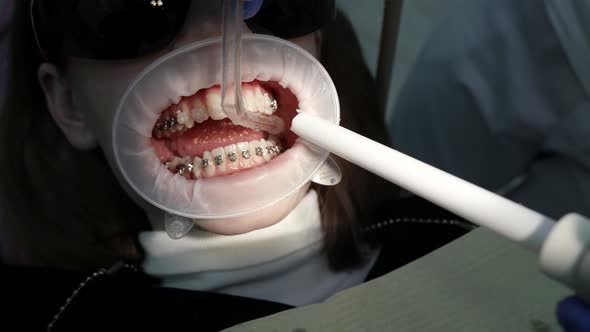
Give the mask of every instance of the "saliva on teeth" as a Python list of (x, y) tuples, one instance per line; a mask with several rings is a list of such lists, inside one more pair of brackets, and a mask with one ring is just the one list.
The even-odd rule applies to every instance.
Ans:
[(242, 142), (224, 147), (217, 148), (210, 151), (205, 151), (201, 157), (173, 157), (173, 159), (164, 164), (167, 169), (188, 179), (208, 178), (218, 176), (231, 174), (265, 164), (280, 154), (284, 150), (276, 137), (272, 137), (267, 140), (263, 139), (249, 142)]

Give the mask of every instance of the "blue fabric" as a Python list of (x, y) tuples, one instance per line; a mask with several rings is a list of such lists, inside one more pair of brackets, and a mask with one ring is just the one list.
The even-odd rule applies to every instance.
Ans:
[(245, 0), (244, 3), (244, 10), (243, 15), (244, 13), (244, 19), (248, 19), (254, 17), (259, 11), (260, 10), (264, 0)]
[(577, 297), (573, 296), (565, 299), (560, 302), (557, 310), (558, 320), (565, 332), (586, 332), (590, 331), (590, 306)]
[(585, 88), (588, 94), (590, 94), (590, 64), (587, 60), (590, 55), (590, 25), (590, 2), (586, 1), (565, 1), (545, 0), (549, 16), (561, 41), (571, 63), (575, 70), (578, 77)]
[(397, 150), (492, 191), (505, 189), (516, 179), (524, 175), (526, 180), (506, 194), (508, 198), (554, 218), (559, 218), (572, 211), (590, 216), (590, 98), (568, 56), (547, 12), (544, 1), (534, 0), (457, 0), (426, 43), (401, 91), (388, 125), (393, 145)]

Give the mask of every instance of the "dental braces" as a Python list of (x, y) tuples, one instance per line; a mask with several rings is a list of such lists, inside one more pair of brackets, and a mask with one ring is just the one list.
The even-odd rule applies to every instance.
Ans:
[[(274, 112), (276, 112), (278, 109), (278, 101), (275, 99), (273, 97), (268, 105), (272, 110)], [(267, 94), (264, 95), (267, 96)]]
[(168, 130), (178, 125), (178, 120), (174, 117), (172, 117), (157, 125), (157, 129), (164, 131)]
[[(181, 130), (185, 127), (191, 128), (193, 126), (188, 126), (183, 122), (186, 121), (180, 118), (183, 116), (183, 112), (178, 106), (173, 115), (167, 119), (159, 121), (156, 125), (156, 129), (161, 132), (165, 132), (174, 129)], [(265, 102), (266, 107), (270, 108), (271, 114), (277, 111), (279, 106), (278, 101), (271, 96), (267, 93), (265, 93), (264, 96), (267, 100)], [(164, 133), (159, 133), (159, 137), (165, 135)], [(192, 119), (188, 120), (191, 121)]]
[[(201, 163), (200, 168), (205, 169), (213, 165), (218, 166), (222, 166), (225, 161), (224, 155), (215, 156), (213, 160), (207, 159), (201, 159)], [(178, 173), (179, 175), (184, 176), (192, 173), (196, 166), (192, 163), (185, 164), (179, 164), (175, 167), (174, 172)], [(279, 155), (282, 151), (282, 146), (266, 146), (266, 155)], [(237, 154), (233, 152), (227, 153), (227, 159), (232, 162), (237, 162)], [(255, 154), (260, 157), (264, 156), (264, 149), (261, 147), (257, 147), (255, 150)], [(251, 154), (249, 150), (246, 150), (241, 153), (243, 158), (247, 160), (251, 159)], [(164, 165), (167, 169), (171, 169), (171, 164), (172, 163), (168, 162)]]

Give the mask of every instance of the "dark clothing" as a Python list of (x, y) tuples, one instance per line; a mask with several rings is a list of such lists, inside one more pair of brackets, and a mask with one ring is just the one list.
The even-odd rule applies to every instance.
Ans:
[[(293, 307), (284, 304), (221, 294), (159, 287), (159, 281), (144, 274), (127, 269), (122, 269), (109, 276), (99, 276), (83, 287), (64, 311), (54, 326), (53, 331), (172, 331), (179, 329), (202, 331), (218, 331), (240, 323), (270, 315)], [(84, 273), (36, 268), (1, 266), (0, 271), (0, 297), (4, 305), (0, 315), (0, 329), (4, 331), (45, 331), (59, 309), (89, 275)], [(378, 234), (382, 247), (380, 255), (369, 275), (367, 281), (379, 277), (416, 259), (465, 234), (465, 229), (453, 225), (437, 224), (421, 224), (412, 222), (405, 224), (394, 224), (379, 229)], [(411, 217), (417, 220), (458, 219), (452, 215), (416, 198), (397, 201), (385, 207), (381, 213), (384, 221), (392, 218), (401, 220)]]
[[(159, 287), (158, 281), (139, 273), (129, 270), (120, 272), (110, 277), (103, 277), (90, 282), (76, 296), (55, 325), (54, 331), (172, 331), (191, 328), (196, 331), (216, 331), (236, 324), (282, 311), (291, 307), (280, 304), (220, 294), (191, 291)], [(6, 321), (13, 321), (14, 331), (45, 331), (49, 322), (87, 275), (62, 271), (30, 268), (3, 267), (1, 273), (2, 284), (1, 297), (5, 304), (10, 304), (9, 315), (1, 318), (2, 326), (6, 326)], [(1, 328), (5, 331), (13, 329)]]

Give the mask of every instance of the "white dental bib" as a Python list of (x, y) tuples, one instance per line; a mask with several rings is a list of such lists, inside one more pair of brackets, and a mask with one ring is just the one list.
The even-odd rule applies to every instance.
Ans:
[(217, 235), (196, 229), (180, 240), (172, 240), (165, 231), (142, 232), (139, 239), (146, 252), (144, 267), (147, 274), (163, 279), (163, 286), (168, 287), (221, 293), (265, 300), (298, 306), (321, 302), (338, 291), (363, 283), (378, 255), (378, 251), (373, 252), (365, 266), (346, 272), (334, 272), (329, 267), (327, 259), (322, 250), (323, 238), (317, 192), (312, 190), (284, 220), (272, 226), (245, 234), (230, 236)]

